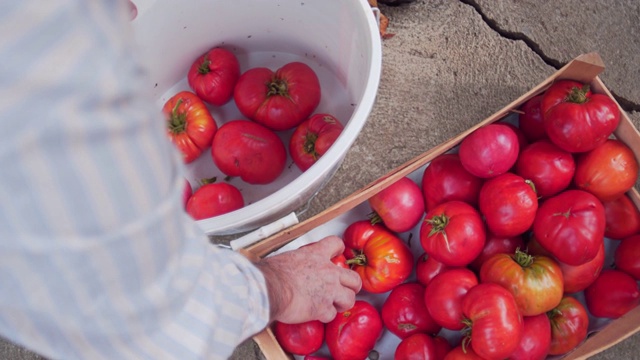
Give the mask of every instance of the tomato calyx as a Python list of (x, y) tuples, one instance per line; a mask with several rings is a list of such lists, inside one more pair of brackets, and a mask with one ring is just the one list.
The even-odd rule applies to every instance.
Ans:
[(168, 128), (172, 133), (177, 134), (184, 132), (186, 129), (186, 112), (179, 112), (178, 109), (183, 103), (183, 99), (181, 98), (177, 100), (175, 105), (171, 111), (171, 113), (169, 121)]
[(203, 185), (211, 184), (216, 182), (217, 181), (217, 177), (213, 177), (211, 178), (204, 178), (200, 180), (200, 183)]
[(267, 93), (267, 97), (276, 96), (276, 95), (283, 96), (288, 98), (289, 96), (288, 89), (288, 85), (286, 81), (285, 80), (276, 78), (271, 81), (272, 82), (267, 83), (268, 92)]
[(203, 61), (198, 68), (198, 73), (204, 75), (208, 74), (211, 71), (209, 66), (211, 62), (208, 58), (209, 57), (205, 55)]
[(574, 87), (571, 90), (565, 101), (578, 104), (582, 104), (588, 101), (587, 94), (590, 90), (590, 86), (586, 83), (582, 88)]
[(449, 243), (447, 234), (445, 230), (449, 222), (449, 217), (444, 214), (440, 215), (436, 215), (430, 219), (424, 220), (433, 227), (428, 234), (429, 238), (430, 237), (438, 233), (441, 233), (445, 241), (446, 246), (448, 251), (451, 251)]
[(311, 132), (307, 132), (306, 137), (305, 135), (304, 150), (305, 152), (313, 157), (314, 161), (318, 159), (318, 155), (316, 151), (315, 150), (315, 144), (318, 138), (317, 134)]
[(351, 259), (348, 259), (345, 263), (350, 266), (353, 265), (361, 266), (365, 266), (367, 263), (367, 259), (365, 254), (363, 253), (358, 253), (356, 256)]
[(529, 254), (524, 251), (522, 251), (518, 248), (515, 253), (513, 257), (514, 261), (519, 264), (522, 268), (526, 268), (530, 266), (534, 261), (535, 257), (534, 256)]
[(373, 211), (374, 212), (369, 213), (368, 217), (370, 218), (370, 223), (373, 225), (381, 223), (383, 223), (383, 221), (381, 217), (377, 212)]
[(472, 327), (473, 323), (471, 319), (466, 318), (461, 321), (465, 326), (463, 330), (461, 331), (463, 336), (461, 343), (462, 349), (465, 354), (467, 353), (467, 349), (470, 345), (471, 341), (471, 337)]

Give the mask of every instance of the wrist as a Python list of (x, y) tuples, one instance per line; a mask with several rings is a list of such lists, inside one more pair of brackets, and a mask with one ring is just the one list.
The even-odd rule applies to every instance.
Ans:
[(261, 272), (265, 280), (268, 295), (270, 311), (270, 323), (278, 319), (291, 299), (291, 292), (286, 281), (281, 278), (281, 274), (276, 271), (268, 259), (263, 259), (263, 260), (255, 264)]

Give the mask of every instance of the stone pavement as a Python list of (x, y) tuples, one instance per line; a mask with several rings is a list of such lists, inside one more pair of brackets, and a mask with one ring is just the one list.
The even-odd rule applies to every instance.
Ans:
[[(387, 31), (396, 35), (383, 41), (383, 69), (377, 100), (369, 119), (340, 168), (328, 184), (312, 201), (309, 209), (300, 219), (314, 215), (408, 160), (467, 129), (512, 101), (550, 75), (568, 61), (583, 53), (598, 51), (607, 66), (601, 78), (633, 120), (636, 127), (640, 127), (640, 27), (640, 2), (636, 0), (565, 0), (559, 1), (517, 0), (419, 0), (396, 7), (380, 6), (382, 11), (391, 20)], [(640, 333), (597, 355), (591, 359), (640, 359)], [(37, 355), (7, 343), (0, 343), (0, 359), (40, 359)], [(232, 360), (250, 360), (264, 358), (252, 340), (248, 340), (237, 348)]]

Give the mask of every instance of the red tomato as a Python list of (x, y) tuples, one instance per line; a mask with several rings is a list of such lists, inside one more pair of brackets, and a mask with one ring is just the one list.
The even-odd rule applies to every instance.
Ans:
[(412, 252), (403, 241), (381, 225), (374, 225), (364, 220), (355, 222), (348, 226), (343, 235), (345, 246), (344, 254), (347, 259), (347, 264), (361, 276), (363, 289), (372, 293), (381, 293), (389, 291), (406, 280), (412, 272), (414, 260)]
[(324, 341), (325, 325), (319, 321), (316, 320), (298, 324), (287, 324), (277, 321), (274, 324), (274, 334), (278, 342), (284, 350), (290, 353), (298, 355), (308, 355), (320, 349)]
[(574, 181), (578, 189), (584, 190), (590, 192), (603, 201), (613, 200), (621, 196), (633, 187), (638, 177), (638, 163), (631, 149), (621, 141), (609, 139), (594, 149), (578, 157), (576, 167)]
[(546, 133), (552, 142), (565, 151), (574, 152), (583, 152), (591, 150), (605, 142), (619, 124), (620, 118), (620, 112), (615, 102), (606, 95), (590, 93), (589, 86), (578, 82), (567, 80), (560, 80), (553, 84), (545, 93), (541, 103), (541, 108), (544, 115), (543, 123)]
[(194, 61), (188, 73), (188, 83), (192, 90), (204, 101), (217, 106), (221, 106), (227, 103), (233, 97), (233, 91), (240, 74), (240, 68), (239, 63), (235, 55), (231, 52), (225, 49), (219, 48), (213, 48)]
[(432, 337), (426, 334), (420, 333), (416, 333), (404, 339), (403, 339), (397, 347), (394, 354), (394, 360), (432, 360), (436, 359), (436, 352), (435, 348), (436, 346)]
[(533, 226), (534, 235), (542, 247), (552, 253), (555, 258), (569, 265), (581, 265), (594, 259), (603, 240), (605, 223), (603, 206), (597, 198), (589, 193), (579, 190), (567, 190), (544, 201), (538, 210)]
[(205, 149), (211, 146), (211, 142), (217, 130), (217, 124), (204, 103), (195, 94), (188, 91), (181, 91), (169, 99), (164, 105), (162, 111), (165, 116), (167, 127), (167, 134), (172, 142), (182, 154), (184, 163), (190, 163), (200, 156)]
[(620, 240), (638, 233), (640, 233), (640, 211), (626, 194), (625, 194), (614, 200), (606, 201), (602, 202), (605, 213), (605, 237), (615, 240)]
[(451, 345), (445, 337), (441, 336), (436, 336), (432, 338), (435, 345), (435, 359), (438, 360), (443, 360), (446, 356), (452, 349)]
[(382, 307), (381, 311), (381, 315), (384, 325), (390, 332), (403, 339), (417, 333), (423, 333), (435, 335), (441, 330), (441, 326), (433, 320), (426, 307), (424, 300), (425, 287), (418, 283), (405, 283), (397, 286), (391, 290)]
[(524, 148), (519, 157), (516, 163), (515, 172), (524, 178), (532, 181), (535, 186), (536, 193), (540, 197), (547, 197), (555, 195), (564, 190), (571, 184), (575, 171), (575, 162), (572, 154), (563, 150), (546, 140), (542, 140), (531, 144)]
[(319, 356), (310, 355), (306, 355), (304, 358), (304, 360), (331, 360), (330, 358)]
[(562, 355), (574, 349), (586, 338), (589, 322), (587, 311), (579, 301), (570, 296), (565, 296), (557, 307), (548, 313), (551, 325), (551, 342), (549, 350), (549, 355)]
[(382, 221), (387, 228), (395, 232), (405, 232), (410, 230), (420, 222), (425, 212), (424, 199), (420, 187), (411, 179), (405, 177), (402, 178), (368, 199), (368, 202), (375, 214), (373, 222)]
[(535, 316), (525, 316), (523, 319), (523, 336), (516, 350), (508, 359), (511, 360), (542, 360), (546, 359), (550, 347), (551, 339), (551, 326), (550, 321), (546, 313)]
[(327, 114), (315, 114), (297, 126), (290, 139), (289, 144), (289, 151), (294, 162), (301, 171), (305, 171), (313, 165), (318, 159), (324, 155), (337, 139), (343, 130), (343, 126), (334, 116)]
[(510, 254), (515, 253), (516, 250), (525, 248), (522, 236), (504, 237), (500, 237), (488, 232), (485, 245), (480, 255), (469, 264), (469, 268), (477, 272), (479, 272), (483, 263), (493, 255), (503, 253)]
[(538, 202), (536, 193), (530, 181), (511, 173), (504, 173), (488, 180), (484, 184), (480, 192), (479, 199), (479, 207), (480, 211), (485, 218), (489, 231), (498, 236), (508, 237), (520, 235), (529, 229), (533, 223), (538, 207)]
[(470, 173), (481, 178), (490, 178), (507, 172), (516, 162), (519, 152), (519, 146), (517, 134), (509, 127), (503, 124), (490, 124), (476, 130), (463, 139), (459, 148), (460, 160), (465, 169)]
[(640, 280), (640, 235), (633, 235), (622, 240), (614, 252), (614, 261), (616, 268), (632, 276), (637, 280)]
[(204, 219), (227, 213), (244, 207), (244, 200), (241, 193), (234, 185), (224, 183), (215, 183), (205, 184), (196, 190), (187, 203), (186, 210), (189, 215), (196, 220)]
[(449, 266), (465, 266), (475, 259), (481, 252), (484, 246), (486, 237), (486, 231), (480, 214), (472, 206), (460, 201), (451, 201), (438, 205), (427, 213), (420, 229), (420, 240), (424, 251), (438, 261)]
[(346, 264), (346, 258), (343, 254), (339, 254), (331, 259), (331, 263), (332, 262), (341, 268), (350, 269), (349, 265)]
[(421, 185), (427, 211), (432, 209), (436, 206), (445, 202), (457, 200), (466, 202), (473, 206), (477, 206), (479, 192), (484, 180), (473, 175), (466, 170), (462, 165), (458, 154), (442, 154), (431, 161), (428, 167), (424, 170)]
[(609, 269), (603, 271), (600, 275), (584, 292), (587, 307), (590, 313), (597, 317), (616, 319), (625, 314), (640, 304), (640, 290), (635, 278), (625, 272), (618, 270)]
[(462, 309), (471, 329), (471, 346), (476, 354), (486, 359), (502, 360), (510, 356), (517, 348), (523, 335), (523, 320), (515, 300), (510, 292), (497, 284), (489, 283), (482, 283), (469, 290), (462, 300)]
[(211, 151), (214, 163), (225, 174), (229, 176), (240, 176), (242, 180), (250, 184), (267, 184), (273, 182), (284, 171), (287, 157), (286, 150), (281, 140), (274, 132), (259, 124), (245, 120), (232, 120), (221, 126), (214, 138)]
[(422, 284), (423, 286), (427, 286), (434, 277), (439, 274), (451, 268), (438, 261), (429, 256), (427, 253), (423, 253), (419, 258), (416, 264), (416, 275), (418, 282)]
[(533, 142), (547, 138), (545, 131), (544, 133), (543, 116), (540, 106), (543, 95), (537, 95), (530, 99), (522, 105), (521, 110), (523, 113), (519, 115), (519, 127), (529, 142)]
[(524, 316), (535, 316), (551, 310), (558, 305), (563, 296), (563, 278), (560, 266), (551, 258), (544, 256), (533, 256), (519, 250), (512, 254), (497, 254), (488, 259), (483, 265), (480, 271), (480, 281), (484, 283), (496, 283), (511, 292), (518, 306), (520, 313)]
[[(573, 266), (556, 260), (562, 271), (563, 276), (564, 290), (565, 295), (579, 292), (587, 288), (598, 277), (604, 266), (605, 252), (604, 241), (602, 241), (595, 259), (581, 265)], [(533, 255), (539, 255), (551, 257), (555, 259), (551, 253), (545, 250), (536, 240), (533, 236), (528, 243), (528, 252)]]
[(326, 325), (326, 342), (329, 350), (334, 360), (362, 360), (366, 359), (369, 353), (374, 347), (376, 342), (382, 333), (383, 327), (383, 323), (377, 310), (369, 303), (362, 300), (356, 300), (355, 304), (351, 309), (341, 313), (338, 313), (334, 319)]
[(298, 125), (311, 115), (320, 102), (321, 94), (319, 79), (313, 70), (306, 64), (299, 62), (290, 62), (274, 72), (267, 68), (252, 68), (241, 75), (234, 90), (234, 99), (238, 108), (243, 115), (273, 130), (284, 130), (292, 128)]
[(529, 143), (528, 139), (525, 136), (521, 129), (514, 125), (510, 123), (505, 121), (500, 121), (502, 122), (498, 122), (498, 124), (506, 125), (514, 131), (518, 139), (518, 144), (519, 152), (521, 152)]
[(472, 347), (468, 347), (464, 348), (461, 344), (453, 349), (445, 356), (444, 360), (486, 360), (475, 353)]
[(470, 289), (478, 285), (478, 280), (475, 274), (467, 268), (456, 268), (445, 271), (433, 278), (433, 279), (426, 288), (424, 295), (424, 301), (429, 313), (434, 321), (443, 327), (450, 330), (460, 330), (464, 328), (461, 303), (463, 298)]
[(185, 209), (188, 201), (191, 196), (192, 196), (193, 192), (191, 185), (188, 180), (185, 179), (184, 182), (185, 183), (183, 193), (183, 205)]

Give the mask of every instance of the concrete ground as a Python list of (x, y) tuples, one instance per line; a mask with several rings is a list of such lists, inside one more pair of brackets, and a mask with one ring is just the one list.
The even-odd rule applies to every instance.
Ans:
[[(570, 0), (556, 1), (522, 0), (419, 0), (396, 7), (379, 6), (390, 21), (388, 32), (396, 35), (383, 41), (383, 64), (382, 77), (376, 103), (368, 121), (337, 173), (327, 185), (313, 200), (303, 219), (314, 215), (408, 160), (465, 130), (498, 110), (540, 82), (573, 58), (583, 53), (598, 51), (604, 60), (606, 68), (601, 78), (636, 124), (640, 128), (640, 48), (640, 3), (636, 0)], [(640, 333), (591, 358), (596, 359), (640, 359)], [(37, 355), (3, 341), (0, 345), (0, 359), (41, 359)], [(239, 346), (232, 359), (237, 360), (263, 359), (259, 348), (250, 340)]]

